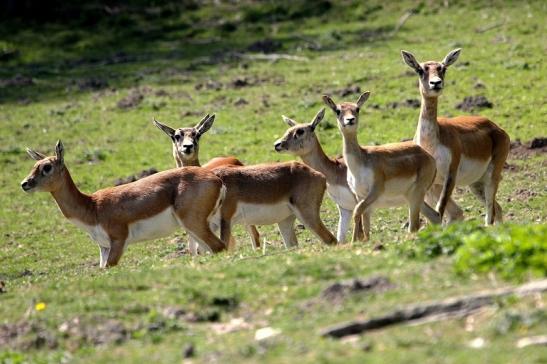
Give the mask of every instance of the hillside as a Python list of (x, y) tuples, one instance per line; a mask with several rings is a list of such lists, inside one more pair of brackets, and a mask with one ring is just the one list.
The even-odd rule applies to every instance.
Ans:
[[(544, 363), (547, 357), (543, 346), (515, 347), (518, 339), (546, 334), (545, 293), (519, 297), (510, 294), (466, 316), (412, 325), (397, 325), (340, 340), (322, 338), (321, 330), (344, 321), (377, 317), (409, 304), (429, 302), (523, 283), (545, 277), (547, 262), (547, 168), (546, 148), (539, 139), (547, 136), (546, 71), (544, 64), (547, 2), (400, 1), (185, 2), (181, 3), (133, 1), (131, 5), (101, 6), (95, 1), (80, 9), (62, 8), (48, 20), (5, 19), (0, 25), (0, 161), (3, 170), (0, 176), (0, 295), (0, 363), (26, 363), (181, 362), (185, 357), (192, 362), (329, 363), (396, 363)], [(322, 106), (321, 94), (331, 94), (335, 100), (355, 101), (362, 91), (371, 90), (371, 97), (361, 110), (360, 144), (369, 145), (400, 141), (414, 136), (420, 101), (415, 74), (401, 60), (400, 49), (411, 51), (421, 60), (441, 60), (452, 48), (463, 48), (458, 62), (447, 71), (447, 84), (439, 103), (440, 115), (481, 114), (503, 127), (514, 141), (498, 194), (508, 224), (485, 232), (476, 226), (484, 220), (484, 207), (467, 191), (459, 188), (454, 196), (465, 212), (466, 221), (443, 234), (430, 228), (416, 237), (405, 232), (406, 208), (377, 210), (372, 219), (371, 242), (325, 247), (301, 225), (297, 229), (300, 247), (286, 251), (274, 226), (258, 227), (267, 245), (265, 253), (252, 250), (246, 231), (236, 227), (237, 250), (212, 256), (189, 257), (184, 233), (129, 246), (117, 268), (100, 270), (98, 248), (84, 233), (64, 219), (48, 193), (25, 194), (19, 186), (34, 164), (25, 151), (26, 146), (51, 155), (58, 138), (64, 142), (66, 163), (80, 189), (89, 193), (151, 168), (162, 170), (174, 167), (169, 139), (151, 124), (154, 117), (173, 127), (193, 126), (207, 113), (216, 113), (215, 125), (199, 142), (202, 163), (218, 155), (235, 155), (247, 164), (295, 159), (289, 155), (276, 153), (272, 145), (286, 130), (281, 114), (308, 123)], [(510, 266), (511, 261), (498, 261), (496, 268), (472, 269), (473, 249), (467, 257), (442, 250), (465, 236), (473, 236), (460, 244), (483, 244), (487, 254), (499, 244), (519, 252), (525, 242), (531, 242), (522, 262), (533, 256), (535, 268)], [(333, 114), (329, 109), (317, 132), (327, 154), (341, 154), (341, 137)], [(330, 294), (323, 291), (338, 281), (381, 277), (377, 288)], [(326, 196), (321, 217), (333, 233), (339, 218), (334, 203)], [(273, 334), (269, 339), (257, 340), (257, 329), (259, 334)], [(443, 252), (430, 254), (428, 246)]]

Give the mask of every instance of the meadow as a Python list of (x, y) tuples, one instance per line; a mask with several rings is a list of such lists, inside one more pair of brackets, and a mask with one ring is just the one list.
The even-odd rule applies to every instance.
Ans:
[[(321, 337), (323, 328), (352, 319), (376, 317), (403, 306), (524, 283), (547, 275), (547, 147), (539, 145), (547, 133), (546, 71), (544, 63), (547, 3), (540, 1), (432, 1), (321, 1), (214, 2), (146, 5), (145, 1), (110, 7), (89, 3), (67, 20), (56, 19), (46, 22), (5, 19), (0, 26), (0, 281), (0, 363), (194, 362), (327, 363), (466, 363), (547, 363), (544, 346), (515, 347), (519, 338), (546, 334), (545, 292), (525, 297), (509, 296), (465, 317), (389, 327), (338, 341)], [(454, 192), (467, 220), (444, 233), (428, 227), (418, 235), (409, 235), (402, 226), (408, 213), (405, 208), (379, 210), (373, 216), (370, 242), (325, 247), (301, 225), (297, 229), (300, 247), (286, 251), (274, 226), (259, 226), (267, 250), (252, 251), (248, 235), (239, 226), (234, 230), (238, 243), (236, 251), (193, 257), (187, 254), (185, 233), (129, 246), (117, 268), (99, 269), (98, 249), (88, 236), (64, 219), (49, 193), (24, 194), (19, 184), (35, 163), (25, 154), (26, 146), (51, 155), (58, 138), (64, 142), (66, 163), (79, 189), (89, 193), (150, 168), (163, 170), (175, 167), (168, 138), (151, 124), (154, 117), (172, 127), (193, 126), (207, 113), (216, 113), (215, 126), (200, 140), (201, 163), (220, 155), (235, 155), (247, 164), (292, 160), (293, 156), (276, 153), (272, 144), (287, 130), (280, 115), (308, 123), (322, 106), (321, 94), (330, 94), (337, 101), (354, 101), (367, 89), (373, 94), (361, 110), (359, 141), (365, 146), (412, 138), (420, 111), (416, 76), (401, 60), (400, 49), (412, 51), (419, 60), (441, 60), (452, 48), (463, 48), (459, 60), (447, 71), (447, 84), (439, 103), (439, 115), (480, 114), (491, 119), (508, 132), (513, 143), (498, 194), (507, 226), (491, 228), (491, 234), (477, 227), (484, 219), (484, 207), (464, 188)], [(532, 241), (535, 269), (503, 270), (508, 261), (499, 262), (499, 269), (467, 269), (460, 254), (447, 254), (444, 247), (468, 234), (483, 243)], [(357, 292), (331, 298), (322, 293), (331, 284), (349, 279), (383, 277), (390, 282), (382, 289)], [(333, 156), (341, 154), (341, 137), (333, 114), (329, 109), (317, 132), (326, 153)], [(328, 228), (335, 233), (338, 215), (334, 204), (326, 195), (321, 215)], [(257, 341), (257, 330), (270, 328), (271, 338)], [(438, 245), (439, 254), (422, 253), (427, 244)], [(465, 97), (485, 97), (460, 106)]]

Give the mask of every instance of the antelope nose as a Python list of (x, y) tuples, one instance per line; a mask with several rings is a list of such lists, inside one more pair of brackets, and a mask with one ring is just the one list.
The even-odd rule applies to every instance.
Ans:
[(21, 186), (24, 191), (27, 191), (32, 188), (33, 184), (31, 180), (24, 180), (23, 182), (22, 180)]
[(353, 125), (355, 120), (355, 117), (347, 117), (343, 120), (345, 120), (345, 124), (348, 125)]
[(442, 80), (440, 79), (433, 79), (429, 81), (429, 83), (431, 88), (438, 88), (442, 87)]
[(282, 147), (281, 142), (278, 141), (274, 143), (274, 149), (279, 152), (280, 150), (281, 152)]
[(193, 147), (193, 145), (191, 144), (184, 144), (186, 145), (182, 145), (183, 151), (185, 153), (190, 153), (192, 151)]

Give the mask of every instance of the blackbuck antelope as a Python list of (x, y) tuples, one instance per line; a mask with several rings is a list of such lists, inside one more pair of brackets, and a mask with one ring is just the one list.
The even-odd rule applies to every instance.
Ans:
[[(340, 244), (346, 242), (346, 234), (349, 228), (352, 214), (357, 202), (355, 196), (348, 186), (347, 177), (347, 167), (343, 158), (329, 158), (325, 153), (316, 135), (315, 131), (317, 126), (324, 117), (325, 113), (325, 109), (321, 109), (317, 114), (313, 120), (307, 124), (299, 124), (286, 116), (282, 116), (285, 123), (289, 125), (289, 128), (282, 137), (274, 143), (274, 147), (277, 152), (286, 152), (294, 154), (300, 157), (304, 163), (325, 175), (327, 180), (327, 192), (337, 205), (339, 212), (339, 219), (337, 233), (337, 239)], [(361, 221), (359, 218), (356, 229), (358, 233), (358, 239), (362, 240), (364, 236)]]
[(508, 134), (489, 119), (479, 116), (460, 116), (452, 118), (437, 117), (438, 99), (442, 92), (447, 68), (457, 60), (461, 49), (454, 49), (441, 62), (431, 61), (419, 63), (411, 53), (402, 50), (403, 61), (419, 75), (419, 87), (422, 98), (420, 115), (414, 141), (434, 156), (437, 168), (437, 176), (433, 186), (425, 199), (430, 203), (437, 203), (437, 210), (442, 218), (446, 208), (449, 221), (463, 218), (462, 211), (451, 198), (454, 186), (469, 186), (476, 197), (485, 204), (486, 210), (485, 222), (487, 225), (502, 221), (502, 209), (496, 201), (496, 195), (503, 167), (510, 149), (510, 140)]
[(21, 183), (22, 189), (27, 192), (41, 191), (50, 192), (57, 203), (63, 215), (77, 226), (89, 233), (91, 239), (100, 246), (100, 267), (114, 266), (118, 263), (127, 245), (134, 242), (162, 237), (170, 234), (179, 227), (185, 228), (190, 236), (212, 252), (218, 252), (225, 249), (225, 245), (210, 230), (208, 221), (218, 209), (226, 192), (221, 180), (212, 172), (198, 167), (178, 168), (158, 173), (128, 184), (100, 190), (90, 195), (80, 192), (74, 183), (64, 161), (64, 149), (62, 143), (58, 140), (55, 151), (55, 156), (47, 156), (27, 148), (28, 155), (37, 161), (30, 173)]
[[(378, 146), (360, 146), (357, 139), (360, 108), (368, 98), (371, 93), (367, 91), (360, 96), (357, 103), (345, 102), (337, 104), (328, 96), (323, 96), (324, 103), (333, 110), (337, 117), (338, 127), (343, 137), (343, 156), (348, 168), (347, 175), (348, 185), (356, 196), (358, 201), (353, 214), (355, 224), (364, 213), (363, 225), (366, 241), (370, 236), (370, 216), (373, 210), (378, 207), (390, 207), (409, 204), (409, 231), (413, 232), (419, 229), (419, 216), (420, 210), (432, 222), (439, 223), (440, 219), (437, 213), (428, 205), (424, 201), (424, 197), (434, 180), (436, 171), (434, 158), (419, 146), (412, 142), (395, 143)], [(358, 239), (354, 228), (353, 240)]]
[[(206, 114), (194, 127), (190, 127), (174, 129), (160, 122), (154, 118), (154, 125), (170, 137), (172, 144), (173, 154), (177, 167), (194, 166), (200, 166), (199, 157), (199, 143), (201, 136), (211, 128), (215, 119), (215, 115)], [(217, 157), (212, 159), (202, 167), (210, 170), (222, 166), (243, 166), (243, 163), (234, 157)], [(246, 228), (251, 237), (253, 248), (260, 248), (260, 236), (258, 231), (255, 226), (249, 225)], [(190, 250), (194, 255), (197, 251), (197, 247), (192, 241), (190, 244)]]
[[(336, 239), (326, 228), (320, 218), (320, 208), (326, 187), (326, 181), (323, 175), (300, 163), (292, 162), (288, 163), (274, 163), (249, 166), (218, 165), (211, 169), (223, 182), (227, 189), (226, 195), (220, 209), (220, 220), (216, 220), (214, 224), (221, 228), (221, 240), (227, 245), (233, 247), (234, 242), (231, 236), (231, 224), (256, 225), (264, 225), (277, 224), (286, 247), (291, 247), (298, 244), (294, 228), (294, 222), (297, 218), (326, 244), (336, 244)], [(203, 119), (196, 128), (200, 130), (203, 126), (207, 129), (211, 126), (212, 122), (208, 126), (203, 124)], [(168, 134), (170, 128), (166, 131), (159, 125), (164, 125), (156, 121), (156, 125)], [(173, 145), (174, 154), (178, 152), (178, 147)]]
[(220, 167), (213, 170), (226, 186), (226, 195), (220, 208), (220, 217), (221, 239), (225, 244), (229, 244), (230, 240), (232, 223), (240, 223), (248, 225), (262, 225), (277, 224), (281, 233), (286, 247), (297, 246), (297, 238), (294, 231), (294, 221), (296, 217), (325, 244), (336, 244), (336, 239), (326, 228), (320, 218), (320, 209), (326, 188), (326, 179), (322, 174), (301, 163), (294, 162), (273, 163), (239, 167)]

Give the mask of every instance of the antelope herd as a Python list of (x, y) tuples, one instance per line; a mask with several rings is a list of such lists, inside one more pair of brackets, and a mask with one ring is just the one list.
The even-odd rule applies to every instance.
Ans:
[[(352, 218), (354, 225), (352, 241), (370, 239), (370, 216), (375, 208), (409, 205), (408, 231), (415, 232), (420, 228), (420, 211), (432, 224), (441, 224), (446, 213), (446, 223), (463, 219), (463, 212), (451, 197), (455, 186), (468, 186), (486, 208), (485, 225), (502, 222), (502, 209), (496, 201), (496, 195), (510, 143), (508, 133), (486, 118), (478, 116), (437, 117), (438, 98), (442, 93), (446, 71), (458, 58), (461, 49), (452, 50), (441, 62), (429, 61), (420, 64), (410, 52), (402, 51), (403, 61), (418, 74), (421, 99), (421, 108), (414, 140), (375, 146), (361, 146), (357, 139), (360, 111), (371, 94), (367, 90), (357, 101), (336, 103), (330, 96), (323, 96), (324, 103), (334, 112), (342, 139), (343, 158), (330, 158), (324, 153), (316, 133), (317, 126), (325, 116), (325, 109), (321, 109), (310, 123), (300, 124), (284, 115), (282, 120), (290, 126), (283, 136), (274, 143), (274, 150), (298, 155), (302, 161), (271, 163), (246, 166), (234, 157), (217, 157), (202, 166), (199, 161), (199, 138), (212, 127), (216, 115), (207, 115), (194, 127), (174, 129), (154, 119), (154, 124), (171, 138), (176, 168), (155, 174), (125, 185), (103, 189), (89, 195), (78, 190), (64, 162), (64, 149), (61, 141), (57, 142), (54, 156), (47, 156), (28, 148), (28, 153), (36, 162), (31, 172), (20, 184), (25, 192), (39, 191), (50, 192), (65, 217), (88, 233), (100, 248), (100, 267), (115, 266), (129, 243), (167, 236), (180, 226), (188, 233), (190, 253), (209, 252), (215, 253), (236, 246), (232, 231), (232, 224), (244, 224), (251, 237), (253, 248), (261, 247), (260, 235), (255, 225), (277, 224), (286, 248), (298, 245), (293, 223), (297, 219), (325, 244), (344, 243)], [(320, 217), (320, 208), (326, 190), (340, 211), (336, 238), (325, 226)]]

